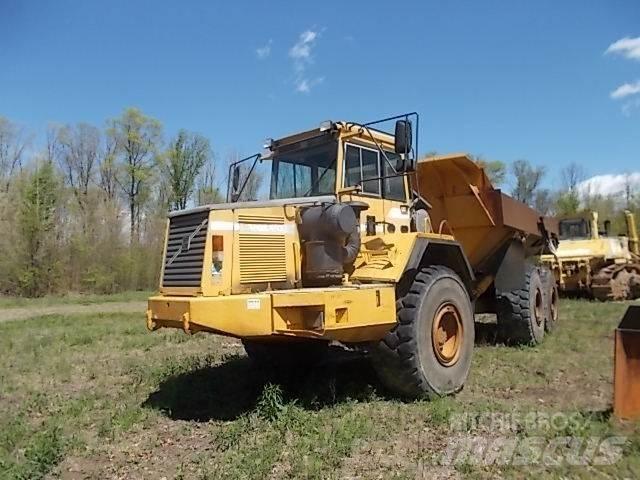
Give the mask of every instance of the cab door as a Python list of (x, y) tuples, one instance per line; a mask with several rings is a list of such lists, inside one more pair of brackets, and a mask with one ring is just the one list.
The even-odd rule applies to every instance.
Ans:
[[(370, 208), (361, 214), (361, 231), (363, 236), (408, 231), (409, 227), (409, 210), (406, 201), (406, 182), (404, 176), (395, 176), (392, 166), (396, 160), (396, 154), (384, 151), (389, 162), (384, 155), (377, 149), (353, 143), (345, 143), (343, 154), (343, 187), (361, 185), (361, 191), (351, 196), (353, 200), (358, 200), (366, 202)], [(372, 228), (375, 223), (375, 232)]]

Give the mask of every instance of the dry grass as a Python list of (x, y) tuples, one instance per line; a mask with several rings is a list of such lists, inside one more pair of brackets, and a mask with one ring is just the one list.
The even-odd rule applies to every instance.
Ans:
[[(566, 301), (562, 303), (563, 318), (559, 329), (538, 348), (512, 348), (479, 342), (469, 383), (458, 396), (433, 402), (406, 403), (386, 397), (364, 357), (336, 354), (332, 361), (312, 371), (298, 372), (287, 377), (269, 378), (252, 368), (237, 341), (206, 335), (187, 336), (177, 331), (146, 332), (142, 315), (110, 314), (47, 317), (0, 324), (0, 477), (5, 478), (295, 478), (492, 478), (497, 476), (554, 478), (569, 477), (593, 478), (598, 473), (614, 478), (637, 478), (640, 474), (640, 424), (621, 424), (610, 417), (613, 331), (626, 306), (622, 304), (600, 304), (583, 301)], [(628, 435), (623, 459), (611, 467), (509, 467), (461, 465), (445, 468), (436, 465), (450, 435), (452, 415), (512, 412), (565, 412), (582, 418), (580, 430), (561, 433), (577, 435)], [(525, 427), (514, 434), (520, 438), (549, 433)]]

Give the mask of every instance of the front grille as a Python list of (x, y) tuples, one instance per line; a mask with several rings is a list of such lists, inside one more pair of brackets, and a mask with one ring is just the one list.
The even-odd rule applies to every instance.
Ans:
[[(239, 215), (239, 221), (240, 231), (238, 235), (239, 245), (239, 251), (240, 283), (253, 283), (282, 282), (287, 280), (286, 261), (286, 248), (284, 230), (284, 218), (280, 217), (248, 215)], [(271, 227), (276, 225), (281, 227)]]
[(199, 287), (201, 283), (209, 212), (205, 211), (185, 215), (172, 217), (170, 221), (165, 258), (163, 280), (163, 287)]

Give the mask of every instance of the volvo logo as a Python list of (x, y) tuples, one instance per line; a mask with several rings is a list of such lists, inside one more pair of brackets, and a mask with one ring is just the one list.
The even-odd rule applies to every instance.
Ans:
[(201, 230), (207, 223), (208, 219), (206, 219), (190, 234), (185, 234), (182, 238), (180, 246), (173, 256), (169, 259), (166, 265), (171, 265), (178, 257), (181, 253), (189, 251), (191, 247), (191, 243), (193, 239)]
[(187, 234), (183, 236), (181, 244), (180, 250), (184, 252), (188, 252), (190, 248), (190, 246), (191, 238), (189, 234)]

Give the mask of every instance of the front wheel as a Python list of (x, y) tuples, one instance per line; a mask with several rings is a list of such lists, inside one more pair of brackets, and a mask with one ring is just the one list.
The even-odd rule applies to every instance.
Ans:
[(470, 299), (460, 278), (451, 269), (441, 266), (429, 266), (421, 269), (406, 293), (396, 303), (397, 323), (372, 351), (372, 361), (382, 383), (391, 391), (403, 397), (412, 398), (426, 397), (431, 398), (452, 394), (461, 390), (468, 376), (474, 345), (474, 319)]

